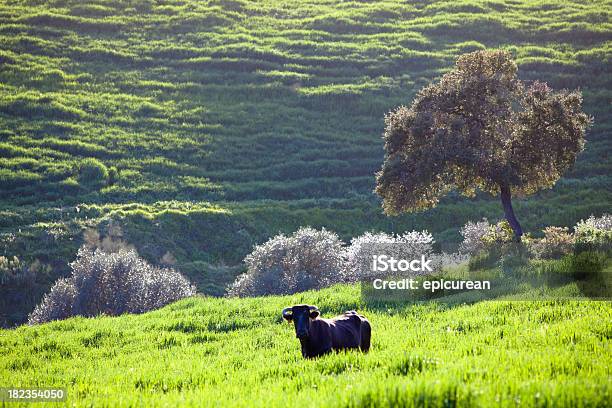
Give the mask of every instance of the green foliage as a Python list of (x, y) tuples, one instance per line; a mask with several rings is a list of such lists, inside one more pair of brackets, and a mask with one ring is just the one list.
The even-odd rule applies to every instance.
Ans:
[(572, 271), (573, 255), (567, 255), (560, 259), (533, 260), (531, 266), (531, 272), (538, 276), (565, 277), (571, 276)]
[(536, 259), (514, 266), (508, 275), (527, 281), (534, 279), (544, 279), (547, 285), (556, 286), (564, 285), (570, 282), (577, 285), (583, 295), (607, 300), (612, 289), (612, 278), (610, 264), (610, 257), (606, 253), (598, 251), (588, 251), (577, 254), (568, 254), (559, 259)]
[(499, 261), (499, 265), (502, 271), (507, 275), (512, 275), (516, 269), (523, 267), (529, 264), (529, 259), (524, 249), (522, 250), (516, 248), (513, 252), (506, 254), (501, 257)]
[(590, 275), (593, 275), (603, 271), (608, 261), (608, 257), (606, 253), (597, 251), (586, 251), (573, 255), (569, 255), (570, 270), (574, 277), (578, 279), (581, 279)]
[[(325, 290), (278, 297), (231, 299), (199, 298), (186, 299), (150, 313), (117, 317), (77, 318), (36, 326), (0, 331), (0, 366), (0, 383), (10, 383), (17, 378), (24, 383), (67, 387), (70, 403), (76, 406), (105, 405), (112, 399), (116, 405), (203, 406), (214, 400), (214, 406), (284, 407), (289, 406), (383, 406), (482, 407), (544, 404), (557, 407), (606, 406), (610, 399), (609, 373), (612, 357), (608, 351), (611, 333), (612, 309), (609, 302), (546, 300), (546, 294), (537, 302), (489, 301), (470, 305), (410, 304), (368, 304), (361, 299), (359, 286), (336, 286)], [(284, 307), (301, 303), (316, 304), (325, 318), (355, 308), (369, 318), (373, 328), (372, 347), (368, 355), (357, 352), (334, 353), (315, 360), (303, 359), (292, 327), (283, 322), (280, 313)]]
[(78, 173), (79, 182), (85, 185), (97, 186), (102, 185), (108, 182), (109, 177), (109, 173), (107, 167), (100, 161), (96, 159), (92, 158), (87, 158), (81, 162), (79, 166)]
[[(67, 273), (85, 230), (113, 218), (121, 223), (128, 239), (149, 262), (157, 263), (168, 250), (177, 258), (177, 269), (188, 264), (190, 277), (205, 293), (218, 294), (240, 271), (240, 262), (253, 246), (280, 232), (290, 234), (303, 225), (334, 230), (345, 240), (371, 230), (390, 232), (428, 229), (440, 243), (459, 243), (459, 227), (469, 220), (500, 219), (499, 205), (481, 194), (468, 200), (452, 194), (442, 199), (435, 210), (389, 218), (380, 213), (380, 202), (372, 193), (375, 183), (373, 174), (384, 161), (380, 138), (383, 114), (393, 107), (410, 102), (418, 89), (447, 72), (459, 54), (489, 48), (506, 49), (515, 56), (521, 80), (545, 80), (554, 88), (582, 89), (585, 110), (596, 119), (584, 152), (554, 188), (515, 202), (515, 210), (526, 230), (540, 230), (548, 225), (571, 226), (581, 219), (608, 211), (612, 196), (610, 185), (610, 49), (605, 1), (586, 3), (577, 0), (556, 4), (534, 1), (435, 1), (430, 3), (295, 1), (266, 0), (254, 3), (237, 0), (198, 2), (103, 1), (93, 4), (72, 0), (57, 2), (18, 0), (0, 3), (0, 256), (17, 256), (29, 265), (36, 259), (54, 266), (52, 281), (40, 276), (32, 296), (47, 292), (52, 282)], [(79, 183), (77, 168), (85, 158), (96, 158), (109, 169), (108, 179), (93, 188)], [(0, 322), (12, 321), (18, 313), (3, 306)], [(8, 299), (5, 288), (0, 288), (0, 299)]]
[(482, 237), (482, 239), (486, 247), (500, 247), (512, 243), (513, 239), (513, 231), (510, 225), (507, 220), (502, 220), (497, 223), (489, 228), (489, 232)]
[(113, 185), (117, 183), (119, 179), (119, 173), (118, 169), (114, 166), (113, 166), (108, 169), (108, 184), (112, 186)]
[(25, 170), (17, 170), (17, 171), (5, 169), (0, 169), (0, 183), (8, 188), (13, 188), (32, 186), (30, 185), (36, 184), (42, 180), (42, 177), (38, 174)]
[(469, 270), (472, 271), (489, 268), (496, 265), (500, 258), (499, 253), (495, 251), (491, 250), (484, 250), (470, 257), (468, 264)]

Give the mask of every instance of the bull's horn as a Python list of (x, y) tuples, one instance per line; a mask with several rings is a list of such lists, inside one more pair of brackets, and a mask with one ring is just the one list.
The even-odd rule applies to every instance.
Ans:
[(282, 316), (285, 317), (290, 316), (292, 313), (292, 309), (291, 307), (287, 307), (282, 310)]
[(316, 306), (309, 306), (309, 310), (312, 311), (319, 311), (318, 307)]

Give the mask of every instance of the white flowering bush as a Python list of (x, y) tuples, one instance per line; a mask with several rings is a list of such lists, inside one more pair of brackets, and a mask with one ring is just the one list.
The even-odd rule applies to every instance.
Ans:
[(441, 253), (437, 253), (432, 255), (432, 265), (434, 266), (434, 270), (441, 270), (448, 267), (455, 267), (461, 264), (464, 264), (468, 262), (471, 257), (467, 254), (459, 252), (449, 253), (443, 252)]
[(196, 288), (180, 273), (172, 269), (154, 267), (139, 257), (134, 249), (122, 249), (117, 252), (110, 253), (97, 249), (93, 250), (84, 246), (78, 252), (76, 261), (71, 264), (72, 274), (69, 278), (57, 281), (42, 301), (29, 316), (29, 324), (36, 324), (65, 318), (76, 315), (93, 316), (100, 314), (115, 315), (126, 313), (140, 313), (155, 309), (185, 297), (193, 296)]
[(73, 280), (69, 279), (60, 279), (55, 282), (49, 293), (44, 296), (42, 301), (29, 316), (28, 324), (38, 324), (55, 320), (60, 320), (68, 318), (74, 315), (74, 305), (77, 293)]
[(462, 242), (459, 248), (460, 252), (465, 254), (474, 255), (484, 250), (486, 246), (484, 239), (490, 231), (492, 227), (486, 218), (480, 221), (474, 222), (469, 221), (461, 228), (460, 232), (463, 238)]
[[(379, 277), (380, 272), (372, 271), (372, 261), (374, 256), (383, 255), (405, 260), (420, 259), (423, 255), (428, 259), (432, 259), (434, 239), (432, 235), (426, 231), (413, 231), (398, 235), (391, 235), (383, 232), (375, 233), (368, 232), (358, 237), (352, 239), (349, 247), (345, 250), (344, 255), (345, 263), (343, 281), (352, 282)], [(385, 276), (389, 275), (389, 272), (384, 272)]]
[(245, 258), (247, 269), (246, 273), (240, 275), (228, 289), (227, 294), (231, 296), (254, 296), (270, 294), (287, 294), (324, 287), (341, 281), (343, 266), (342, 254), (343, 250), (343, 243), (335, 233), (324, 229), (318, 230), (305, 226), (289, 236), (281, 234), (254, 248), (252, 252)]
[(612, 215), (606, 213), (599, 217), (595, 217), (592, 215), (588, 218), (586, 220), (582, 220), (577, 224), (576, 229), (578, 230), (584, 227), (589, 227), (600, 230), (605, 231), (612, 231)]
[(604, 214), (600, 217), (596, 217), (592, 216), (585, 220), (581, 220), (574, 228), (575, 249), (579, 252), (588, 250), (590, 251), (597, 250), (610, 251), (612, 244), (612, 215), (608, 214)]

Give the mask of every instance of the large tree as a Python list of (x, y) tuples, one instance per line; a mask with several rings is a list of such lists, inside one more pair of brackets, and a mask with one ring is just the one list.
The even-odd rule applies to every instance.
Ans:
[(529, 85), (518, 79), (516, 65), (507, 51), (477, 51), (459, 57), (453, 70), (443, 75), (439, 81), (420, 90), (410, 107), (400, 107), (386, 115), (384, 137), (386, 154), (382, 169), (377, 175), (376, 191), (383, 199), (384, 212), (391, 215), (433, 207), (450, 190), (455, 189), (470, 197), (479, 189), (500, 197), (506, 218), (519, 241), (523, 231), (512, 209), (511, 195), (525, 196), (544, 188), (550, 188), (575, 161), (577, 155), (584, 147), (584, 135), (592, 119), (582, 111), (582, 97), (579, 91), (554, 91), (545, 83), (536, 81)]

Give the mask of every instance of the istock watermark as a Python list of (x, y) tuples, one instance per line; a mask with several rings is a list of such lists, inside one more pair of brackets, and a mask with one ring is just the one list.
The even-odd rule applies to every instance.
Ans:
[(564, 300), (589, 300), (612, 301), (612, 274), (608, 273), (578, 278), (570, 276), (556, 275), (519, 276), (507, 275), (500, 271), (492, 270), (486, 271), (480, 271), (464, 278), (453, 278), (435, 275), (417, 276), (408, 278), (391, 276), (387, 277), (375, 277), (361, 280), (361, 289), (362, 297), (367, 301), (402, 301), (415, 302), (432, 301), (451, 304), (470, 303), (486, 300), (523, 301)]
[(380, 255), (372, 255), (372, 271), (377, 272), (405, 272), (409, 271), (416, 272), (433, 272), (431, 265), (432, 259), (426, 259), (426, 255), (421, 255), (420, 259), (407, 260), (405, 259), (396, 259), (395, 257), (382, 254)]
[(373, 280), (372, 285), (375, 290), (422, 290), (420, 289), (434, 293), (441, 290), (491, 290), (491, 282), (487, 280), (447, 280), (443, 279), (435, 280), (404, 279), (394, 280), (385, 280), (378, 278)]

